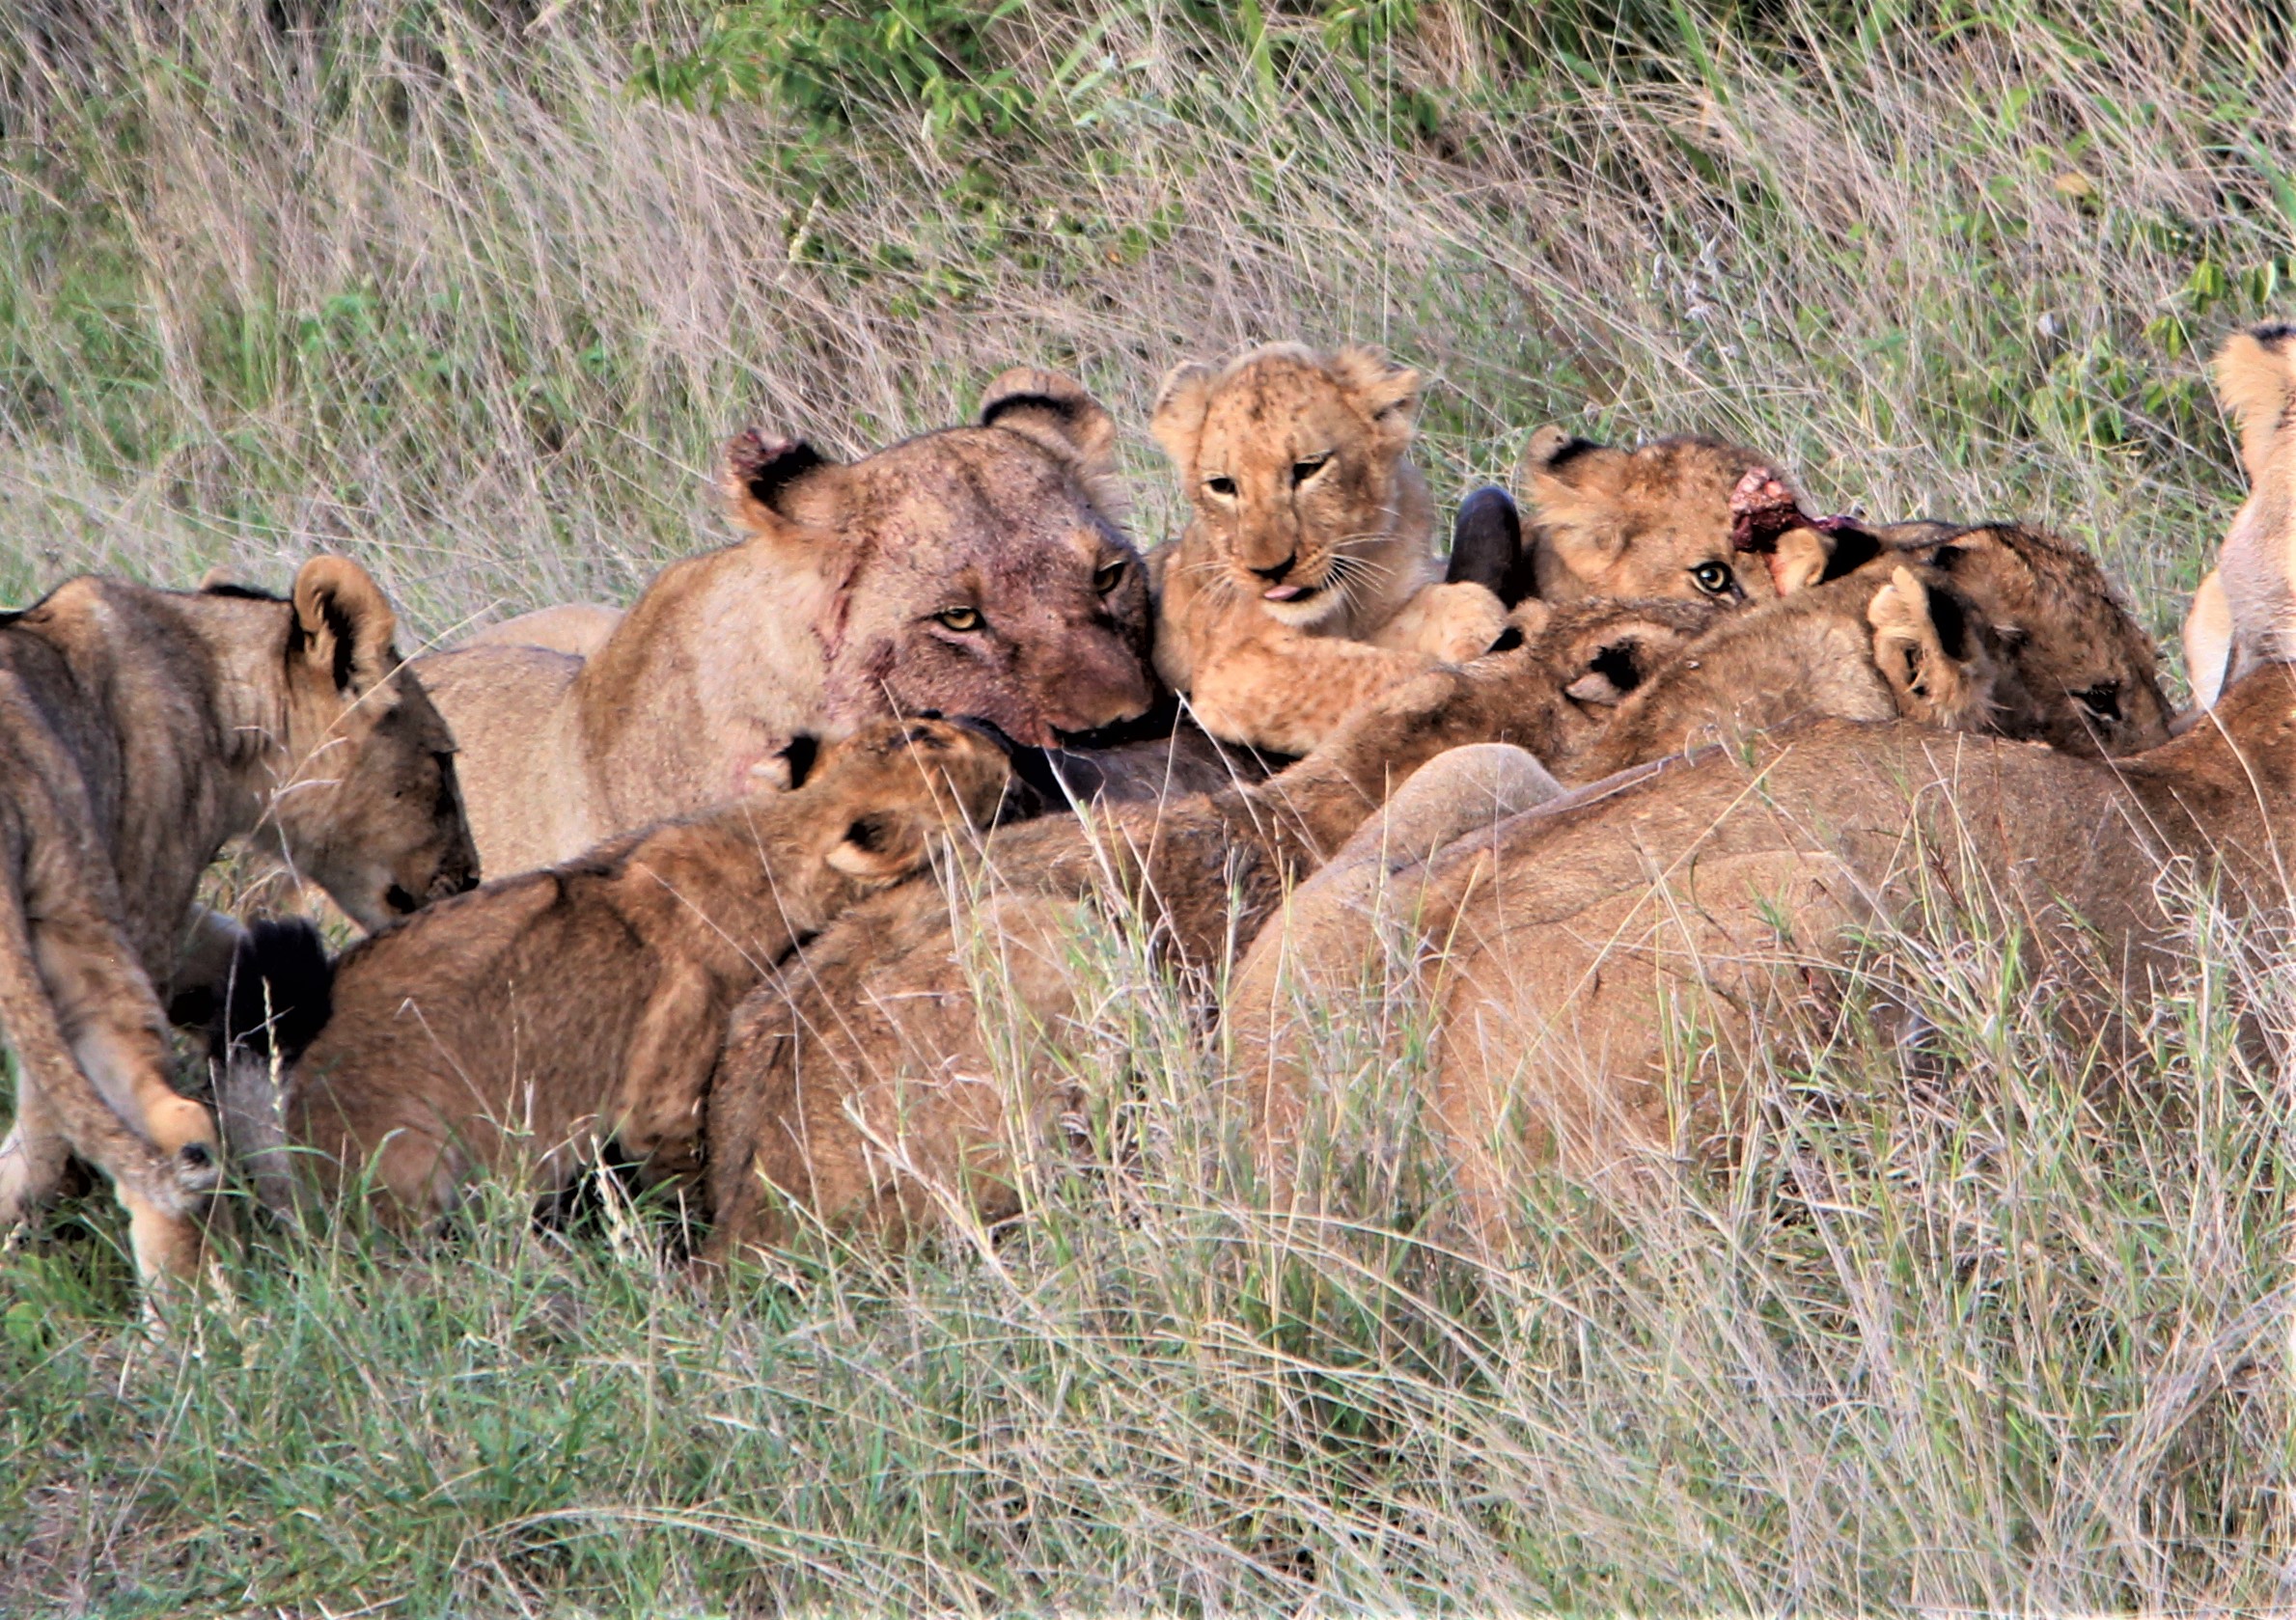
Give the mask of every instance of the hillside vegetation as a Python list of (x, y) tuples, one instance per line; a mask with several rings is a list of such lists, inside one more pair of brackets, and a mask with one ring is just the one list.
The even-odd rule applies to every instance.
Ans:
[[(1540, 422), (1620, 438), (1700, 429), (1771, 449), (1829, 509), (2038, 519), (2097, 548), (2172, 654), (2176, 618), (2239, 494), (2201, 363), (2226, 329), (2296, 305), (2296, 88), (2282, 13), (2229, 4), (1401, 0), (800, 3), (462, 0), (36, 0), (0, 38), (0, 603), (89, 567), (181, 585), (215, 563), (272, 586), (316, 546), (356, 554), (402, 605), (414, 643), (553, 600), (629, 597), (655, 566), (720, 535), (707, 492), (718, 444), (750, 422), (849, 453), (966, 415), (989, 375), (1023, 360), (1074, 370), (1117, 411), (1142, 541), (1162, 538), (1177, 505), (1144, 422), (1165, 368), (1266, 338), (1376, 341), (1431, 375), (1423, 461), (1440, 497), (1499, 478)], [(838, 1610), (2158, 1608), (2287, 1604), (2296, 1576), (2289, 1261), (2296, 1236), (2284, 961), (2194, 897), (2191, 978), (2159, 1005), (2130, 1075), (2056, 1037), (2015, 924), (1979, 903), (1876, 945), (1863, 986), (1926, 1021), (1919, 1056), (1858, 1040), (1783, 1050), (1757, 1074), (1765, 1130), (1735, 1166), (1683, 1165), (1670, 1198), (1621, 1204), (1563, 1182), (1529, 1189), (1522, 1252), (1460, 1253), (1419, 1224), (1445, 1197), (1408, 1107), (1425, 1031), (1408, 1003), (1366, 1008), (1361, 1140), (1326, 1167), (1343, 1222), (1271, 1216), (1237, 1160), (1219, 1052), (1129, 928), (1078, 942), (1106, 989), (1073, 1047), (1096, 1102), (1011, 1232), (969, 1227), (894, 1260), (824, 1237), (707, 1291), (682, 1278), (660, 1213), (601, 1198), (560, 1227), (534, 1229), (512, 1189), (413, 1255), (346, 1224), (302, 1238), (248, 1227), (235, 1305), (188, 1311), (160, 1342), (138, 1331), (113, 1213), (92, 1198), (0, 1253), (0, 1609), (80, 1613), (707, 1614)]]

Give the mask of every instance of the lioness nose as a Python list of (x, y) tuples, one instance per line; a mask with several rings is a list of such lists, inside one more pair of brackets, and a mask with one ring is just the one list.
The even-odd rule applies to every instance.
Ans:
[(1297, 562), (1297, 554), (1295, 550), (1278, 563), (1265, 567), (1254, 567), (1250, 571), (1272, 584), (1281, 582)]

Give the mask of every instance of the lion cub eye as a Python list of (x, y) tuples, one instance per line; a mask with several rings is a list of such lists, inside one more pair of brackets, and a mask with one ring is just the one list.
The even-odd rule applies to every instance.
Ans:
[(1234, 496), (1237, 487), (1234, 479), (1224, 475), (1207, 478), (1204, 481), (1204, 487), (1213, 494), (1224, 498)]
[(1332, 458), (1329, 453), (1301, 458), (1293, 464), (1291, 471), (1295, 485), (1303, 483), (1326, 467)]
[(1093, 580), (1093, 588), (1097, 593), (1105, 595), (1114, 590), (1124, 578), (1125, 563), (1120, 558), (1104, 563), (1095, 572)]
[(938, 621), (951, 630), (961, 632), (970, 632), (982, 629), (984, 625), (984, 618), (977, 608), (966, 606), (953, 606), (939, 611), (934, 617)]
[(1727, 564), (1717, 561), (1707, 561), (1691, 569), (1693, 581), (1700, 589), (1709, 594), (1718, 596), (1727, 593), (1733, 583), (1730, 571)]

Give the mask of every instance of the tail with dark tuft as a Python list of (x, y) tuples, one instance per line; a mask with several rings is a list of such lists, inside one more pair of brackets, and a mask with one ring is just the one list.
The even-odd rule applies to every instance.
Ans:
[(281, 1083), (285, 1066), (309, 1046), (326, 1023), (331, 1009), (332, 968), (318, 931), (306, 919), (256, 921), (235, 948), (220, 1010), (210, 1028), (210, 1053), (216, 1064), (216, 1107), (229, 1150), (251, 1179), (260, 1201), (276, 1215), (290, 1220), (296, 1212), (298, 1192), (287, 1135)]
[(291, 1062), (316, 1037), (330, 1016), (333, 969), (317, 927), (305, 919), (257, 920), (236, 947), (213, 1034), (218, 1053), (236, 1047), (264, 1057), (275, 1055)]

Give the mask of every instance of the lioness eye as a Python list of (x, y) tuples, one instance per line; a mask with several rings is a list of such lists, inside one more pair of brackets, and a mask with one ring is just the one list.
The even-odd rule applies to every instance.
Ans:
[(1304, 483), (1328, 464), (1330, 457), (1327, 453), (1304, 458), (1294, 463), (1292, 473), (1295, 484)]
[(969, 632), (981, 629), (984, 624), (984, 618), (978, 609), (968, 606), (953, 606), (940, 611), (934, 616), (945, 627), (961, 632)]
[(1096, 592), (1104, 595), (1113, 590), (1123, 578), (1125, 569), (1124, 562), (1119, 558), (1102, 564), (1093, 575), (1093, 587)]
[(1213, 494), (1224, 497), (1232, 496), (1236, 490), (1236, 484), (1232, 478), (1226, 476), (1215, 476), (1205, 480), (1205, 487)]
[(1691, 570), (1694, 582), (1701, 590), (1712, 595), (1722, 595), (1731, 584), (1731, 574), (1727, 565), (1714, 560), (1700, 564)]

